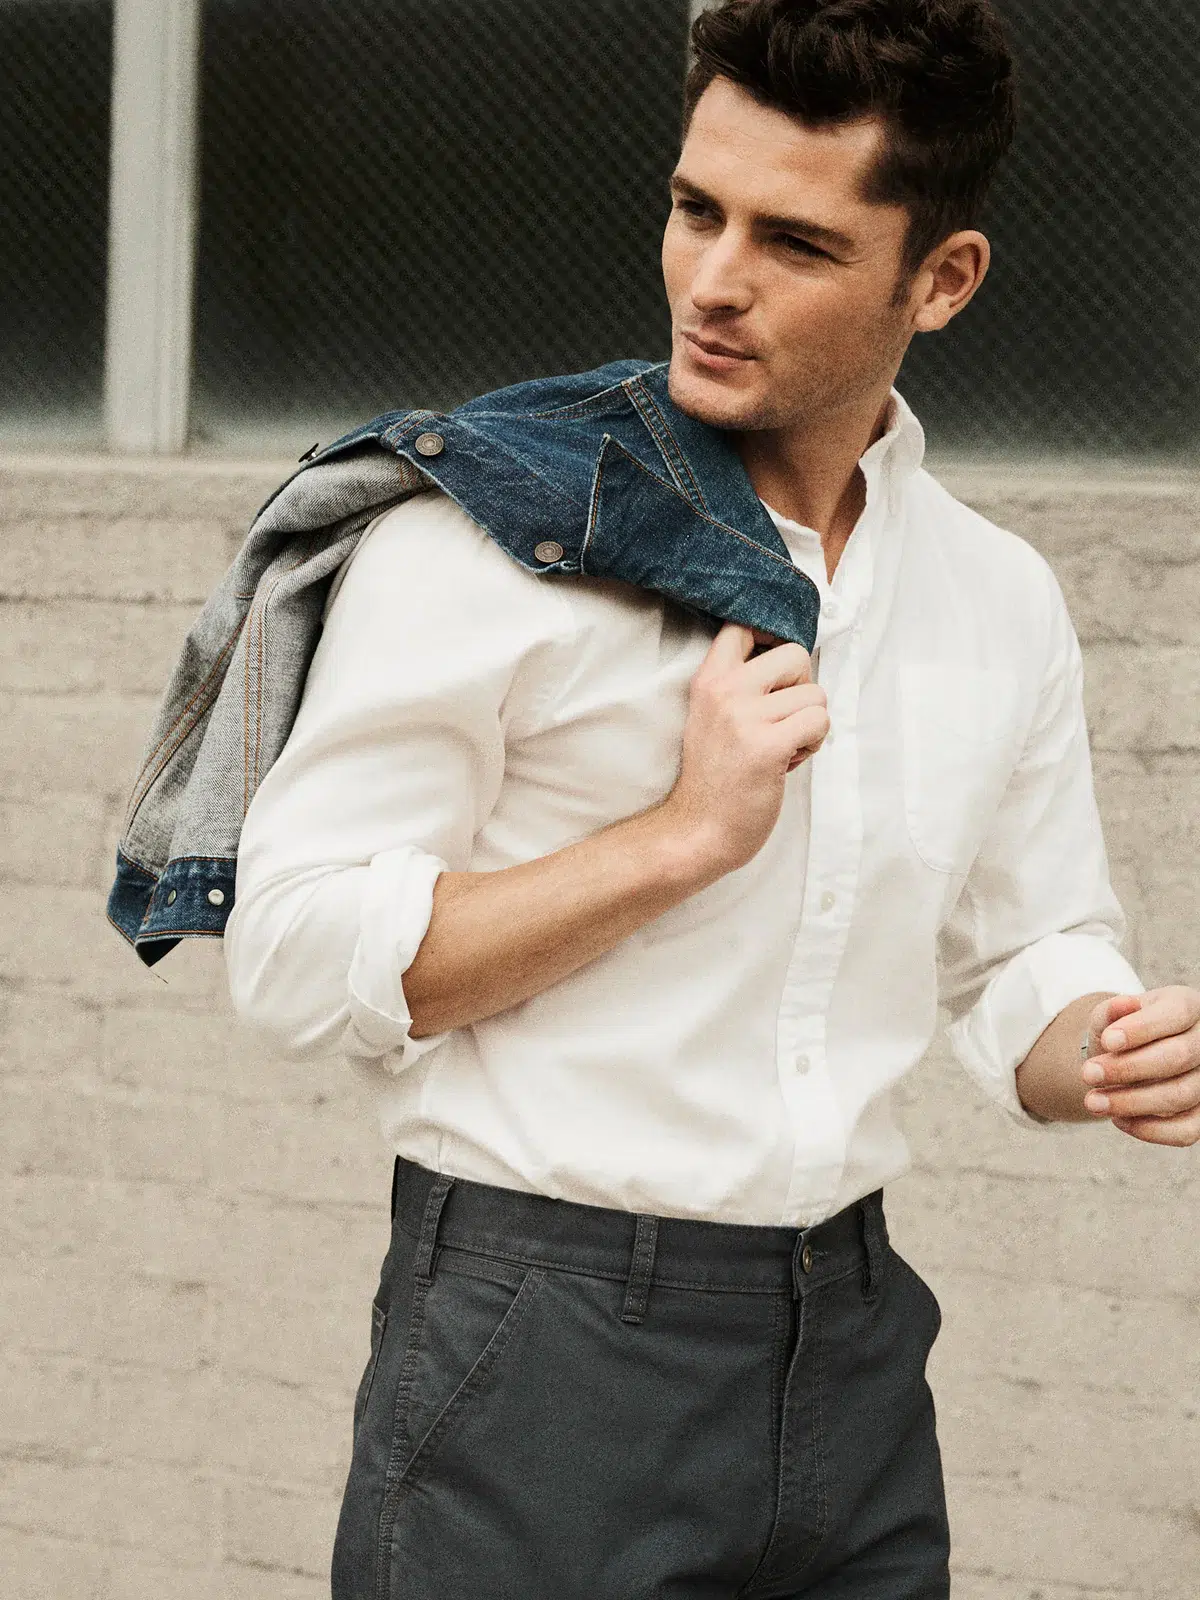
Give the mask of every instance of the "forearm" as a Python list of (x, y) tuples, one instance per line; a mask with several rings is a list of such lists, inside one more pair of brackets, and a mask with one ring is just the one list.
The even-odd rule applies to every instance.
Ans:
[(1017, 1092), (1025, 1108), (1033, 1114), (1053, 1121), (1074, 1122), (1095, 1122), (1095, 1116), (1085, 1107), (1084, 1099), (1089, 1087), (1082, 1079), (1083, 1060), (1080, 1049), (1081, 1040), (1095, 1006), (1113, 992), (1103, 991), (1082, 996), (1064, 1008), (1044, 1030), (1016, 1071)]
[(645, 924), (723, 875), (728, 869), (698, 835), (678, 826), (665, 802), (551, 854), (509, 868), (488, 872), (442, 872), (437, 879), (428, 929), (402, 981), (416, 1039), (473, 1023), (516, 1005), (556, 983), (609, 950)]

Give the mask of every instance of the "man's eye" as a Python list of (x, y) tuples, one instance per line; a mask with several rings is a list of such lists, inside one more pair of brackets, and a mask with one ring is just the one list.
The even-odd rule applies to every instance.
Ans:
[(683, 199), (677, 199), (676, 207), (691, 216), (703, 216), (708, 214), (708, 207), (699, 201)]
[(814, 245), (809, 241), (797, 236), (781, 235), (783, 241), (788, 248), (795, 253), (815, 257), (825, 257), (826, 253)]

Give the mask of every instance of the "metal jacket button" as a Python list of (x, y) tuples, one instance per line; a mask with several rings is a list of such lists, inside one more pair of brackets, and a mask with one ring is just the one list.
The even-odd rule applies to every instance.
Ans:
[(416, 436), (414, 443), (415, 449), (424, 456), (431, 457), (441, 453), (444, 448), (444, 438), (436, 432), (423, 432)]
[(177, 897), (177, 892), (173, 887), (168, 893), (166, 897), (166, 902), (169, 906), (174, 903)]
[(223, 904), (225, 899), (224, 891), (218, 888), (214, 888), (208, 892), (207, 898), (210, 903), (215, 906), (219, 906)]
[(545, 563), (551, 563), (559, 561), (564, 556), (564, 547), (556, 541), (546, 540), (536, 545), (533, 554), (538, 561)]
[(803, 1270), (806, 1274), (812, 1271), (814, 1257), (812, 1247), (806, 1244), (803, 1249), (801, 1257), (801, 1265)]

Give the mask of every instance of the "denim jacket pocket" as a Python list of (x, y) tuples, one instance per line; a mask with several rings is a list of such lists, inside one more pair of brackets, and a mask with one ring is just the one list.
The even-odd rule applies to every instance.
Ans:
[(967, 875), (1013, 771), (1017, 750), (1019, 683), (1015, 673), (1005, 668), (971, 668), (952, 663), (905, 663), (899, 669), (899, 686), (905, 815), (912, 844), (923, 862), (938, 873)]

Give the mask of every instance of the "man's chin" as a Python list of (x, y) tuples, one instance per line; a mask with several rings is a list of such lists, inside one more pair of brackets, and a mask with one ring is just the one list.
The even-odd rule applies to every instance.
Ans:
[(711, 426), (728, 430), (738, 430), (752, 427), (760, 408), (755, 398), (745, 393), (738, 393), (734, 385), (725, 383), (720, 379), (689, 371), (678, 356), (672, 358), (668, 374), (668, 394), (673, 404), (685, 414)]

